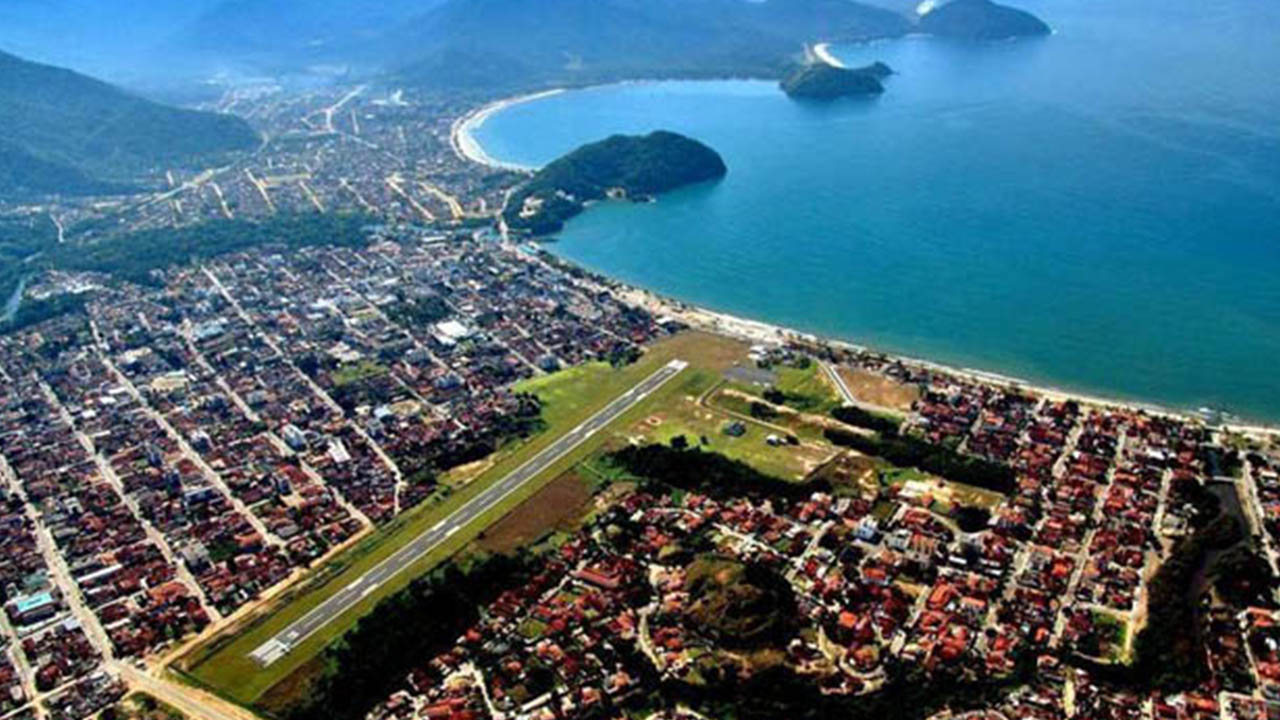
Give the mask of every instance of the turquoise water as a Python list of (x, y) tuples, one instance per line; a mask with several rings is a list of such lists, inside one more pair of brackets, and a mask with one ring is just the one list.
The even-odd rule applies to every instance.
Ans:
[(585, 266), (690, 302), (890, 350), (1084, 391), (1181, 407), (1214, 405), (1254, 420), (1280, 421), (1280, 45), (1280, 4), (1252, 0), (1204, 0), (1194, 3), (1141, 0), (1041, 0), (1021, 3), (1055, 26), (1052, 38), (973, 47), (917, 37), (834, 50), (850, 64), (882, 59), (898, 71), (883, 98), (824, 105), (792, 102), (767, 82), (664, 82), (594, 88), (518, 105), (494, 116), (475, 133), (487, 152), (501, 160), (536, 165), (610, 133), (667, 128), (699, 138), (723, 153), (731, 172), (723, 181), (667, 194), (655, 205), (603, 204), (574, 219), (551, 250)]

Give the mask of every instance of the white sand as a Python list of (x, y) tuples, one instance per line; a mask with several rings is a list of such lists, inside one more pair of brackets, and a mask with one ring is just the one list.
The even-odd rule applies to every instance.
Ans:
[(822, 43), (814, 46), (813, 51), (814, 55), (822, 61), (832, 66), (839, 68), (846, 68), (845, 64), (833, 55), (830, 51), (830, 43)]
[(563, 88), (545, 91), (496, 101), (471, 112), (454, 122), (451, 132), (451, 143), (455, 153), (460, 157), (469, 161), (495, 168), (528, 172), (537, 168), (499, 161), (486, 153), (483, 148), (474, 138), (472, 133), (481, 126), (494, 114), (516, 105), (556, 95), (563, 92)]
[[(1021, 379), (970, 368), (960, 368), (920, 359), (886, 353), (851, 343), (833, 340), (788, 328), (702, 308), (666, 298), (644, 289), (618, 284), (618, 292), (626, 301), (649, 310), (657, 317), (670, 317), (694, 328), (738, 338), (754, 344), (781, 344), (791, 339), (856, 351), (868, 351), (899, 359), (906, 364), (926, 368), (976, 382), (1019, 388), (1056, 401), (1073, 400), (1090, 406), (1140, 410), (1149, 414), (1169, 416), (1185, 420), (1194, 419), (1188, 413), (1175, 411), (1158, 405), (1089, 395), (1031, 383)], [(1227, 424), (1224, 429), (1251, 435), (1280, 435), (1280, 429), (1275, 426)]]

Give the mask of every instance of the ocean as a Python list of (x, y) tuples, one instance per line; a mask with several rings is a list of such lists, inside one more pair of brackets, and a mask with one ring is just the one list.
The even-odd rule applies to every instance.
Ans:
[(698, 305), (917, 357), (1011, 375), (1039, 384), (1180, 408), (1212, 406), (1252, 420), (1280, 423), (1280, 106), (1280, 4), (1245, 0), (1027, 0), (1019, 4), (1055, 27), (1052, 37), (975, 45), (918, 37), (831, 48), (848, 65), (882, 60), (896, 70), (883, 97), (822, 103), (792, 101), (770, 81), (638, 82), (574, 91), (507, 108), (473, 132), (489, 156), (533, 167), (608, 134), (667, 129), (693, 136), (721, 152), (730, 168), (725, 180), (664, 195), (654, 204), (601, 203), (571, 222), (549, 250), (588, 268)]

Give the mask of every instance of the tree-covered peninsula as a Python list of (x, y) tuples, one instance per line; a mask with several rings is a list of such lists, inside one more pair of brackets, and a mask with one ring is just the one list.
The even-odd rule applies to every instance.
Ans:
[(953, 0), (924, 15), (919, 22), (919, 30), (932, 35), (962, 40), (999, 40), (1017, 37), (1047, 35), (1052, 31), (1049, 26), (1031, 13), (985, 0)]
[(669, 131), (656, 131), (644, 136), (614, 135), (602, 141), (585, 145), (554, 161), (539, 171), (512, 195), (503, 216), (510, 227), (539, 235), (557, 232), (565, 221), (581, 212), (585, 203), (609, 197), (643, 199), (687, 185), (716, 179), (726, 175), (727, 167), (718, 152), (695, 140)]
[(883, 80), (893, 73), (887, 65), (879, 62), (860, 68), (843, 68), (819, 61), (800, 66), (785, 77), (780, 84), (781, 89), (793, 98), (821, 99), (825, 100), (851, 96), (865, 96), (878, 95), (884, 91)]

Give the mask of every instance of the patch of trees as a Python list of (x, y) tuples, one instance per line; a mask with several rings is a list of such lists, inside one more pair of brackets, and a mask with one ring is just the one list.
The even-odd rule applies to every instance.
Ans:
[(865, 454), (879, 457), (899, 467), (913, 467), (950, 480), (1010, 495), (1016, 488), (1015, 472), (1010, 467), (978, 458), (965, 456), (953, 450), (931, 444), (913, 437), (893, 435), (869, 436), (829, 427), (824, 433), (827, 440), (837, 445), (854, 449)]
[(852, 720), (923, 720), (947, 708), (957, 713), (996, 705), (1013, 689), (1029, 681), (1034, 673), (1034, 653), (1024, 653), (1009, 676), (971, 680), (938, 669), (931, 673), (911, 664), (888, 664), (889, 679), (879, 692), (854, 697), (821, 694), (812, 676), (799, 675), (785, 665), (770, 667), (745, 679), (729, 675), (722, 684), (702, 689), (673, 679), (663, 683), (659, 703), (672, 709), (679, 704), (691, 705), (710, 717), (733, 717), (742, 720), (823, 720), (837, 717)]
[(758, 562), (744, 563), (731, 558), (709, 555), (696, 559), (687, 569), (686, 588), (689, 594), (687, 614), (695, 631), (709, 636), (719, 646), (740, 650), (784, 646), (793, 635), (798, 623), (799, 613), (794, 590), (790, 583), (774, 569)]
[(618, 343), (609, 351), (607, 359), (610, 365), (615, 368), (625, 367), (634, 363), (641, 357), (642, 353), (639, 347), (629, 343)]
[[(644, 136), (613, 135), (601, 141), (585, 145), (552, 162), (540, 170), (512, 196), (507, 205), (506, 220), (509, 225), (538, 234), (557, 232), (567, 220), (581, 212), (585, 202), (604, 199), (611, 189), (620, 188), (632, 197), (662, 193), (686, 185), (722, 177), (728, 170), (719, 154), (700, 142), (669, 131), (656, 131)], [(524, 215), (526, 200), (536, 200), (541, 206), (535, 214)]]
[(489, 605), (504, 588), (511, 587), (528, 569), (524, 560), (498, 555), (487, 557), (464, 572), (454, 562), (412, 582), (407, 588), (383, 600), (323, 654), (325, 671), (284, 715), (287, 720), (359, 720), (403, 683), (407, 673), (427, 659), (452, 646), (457, 637), (478, 620), (478, 608)]
[(885, 436), (896, 436), (900, 430), (900, 421), (884, 415), (873, 413), (856, 406), (843, 406), (833, 409), (831, 414), (836, 419), (847, 424), (875, 431)]
[(1221, 499), (1193, 477), (1179, 476), (1171, 480), (1170, 491), (1170, 504), (1190, 506), (1191, 510), (1189, 522), (1193, 530), (1202, 528), (1219, 515), (1221, 508)]
[(749, 406), (749, 414), (755, 419), (768, 421), (777, 417), (779, 413), (775, 408), (765, 403), (756, 401), (752, 401)]
[(1214, 580), (1214, 588), (1223, 601), (1235, 608), (1260, 607), (1269, 607), (1273, 605), (1272, 594), (1276, 586), (1276, 579), (1267, 560), (1253, 548), (1240, 545), (1218, 558), (1211, 570)]
[(1195, 585), (1209, 552), (1230, 547), (1244, 538), (1238, 520), (1224, 513), (1179, 543), (1148, 583), (1148, 622), (1135, 639), (1136, 657), (1131, 669), (1120, 673), (1114, 678), (1129, 686), (1173, 691), (1191, 689), (1209, 676), (1201, 645), (1201, 620), (1197, 607), (1199, 600)]
[(1231, 448), (1212, 446), (1206, 446), (1203, 451), (1203, 458), (1208, 466), (1211, 475), (1218, 477), (1241, 477), (1243, 472), (1243, 458), (1238, 450)]
[(973, 533), (986, 529), (991, 517), (990, 513), (987, 509), (974, 506), (960, 505), (953, 510), (952, 516), (961, 530), (967, 533)]
[(83, 313), (86, 303), (86, 294), (65, 294), (53, 296), (39, 300), (22, 302), (12, 317), (6, 322), (0, 325), (0, 333), (10, 333), (19, 331), (54, 318), (75, 313)]
[[(0, 228), (0, 287), (12, 292), (23, 272), (49, 269), (101, 273), (141, 285), (160, 287), (164, 281), (156, 272), (166, 268), (262, 246), (275, 246), (286, 249), (326, 245), (362, 248), (370, 242), (365, 228), (378, 221), (370, 215), (300, 213), (279, 215), (260, 221), (238, 220), (217, 220), (191, 226), (138, 231), (92, 243), (50, 244), (46, 227), (33, 225), (32, 235), (12, 235), (12, 228)], [(83, 310), (86, 297), (62, 296), (36, 302), (23, 302), (10, 322), (0, 327), (0, 332), (11, 332), (63, 315)]]
[(465, 442), (452, 444), (436, 455), (431, 464), (441, 472), (486, 458), (498, 449), (502, 444), (517, 438), (527, 438), (544, 430), (547, 424), (537, 413), (537, 406), (533, 405), (533, 415), (526, 408), (515, 414), (505, 414), (494, 418), (488, 430), (484, 435), (473, 437)]
[(165, 268), (257, 247), (275, 245), (288, 249), (326, 245), (349, 247), (363, 247), (368, 244), (367, 227), (378, 222), (372, 216), (361, 214), (336, 214), (299, 213), (278, 215), (261, 221), (237, 220), (217, 220), (185, 227), (142, 230), (93, 244), (64, 244), (47, 254), (47, 266), (62, 270), (100, 272), (143, 285), (159, 285), (161, 281), (153, 273)]
[(803, 500), (816, 491), (829, 491), (831, 486), (823, 480), (805, 484), (796, 484), (762, 473), (743, 462), (731, 459), (717, 453), (694, 449), (679, 449), (663, 445), (651, 444), (640, 446), (629, 446), (613, 453), (609, 457), (613, 463), (635, 476), (659, 482), (674, 487), (718, 497), (729, 495), (746, 495), (752, 497), (783, 497)]
[(403, 300), (387, 308), (386, 313), (392, 321), (411, 327), (421, 327), (433, 324), (447, 318), (452, 311), (443, 299), (435, 295), (431, 295), (408, 300)]

